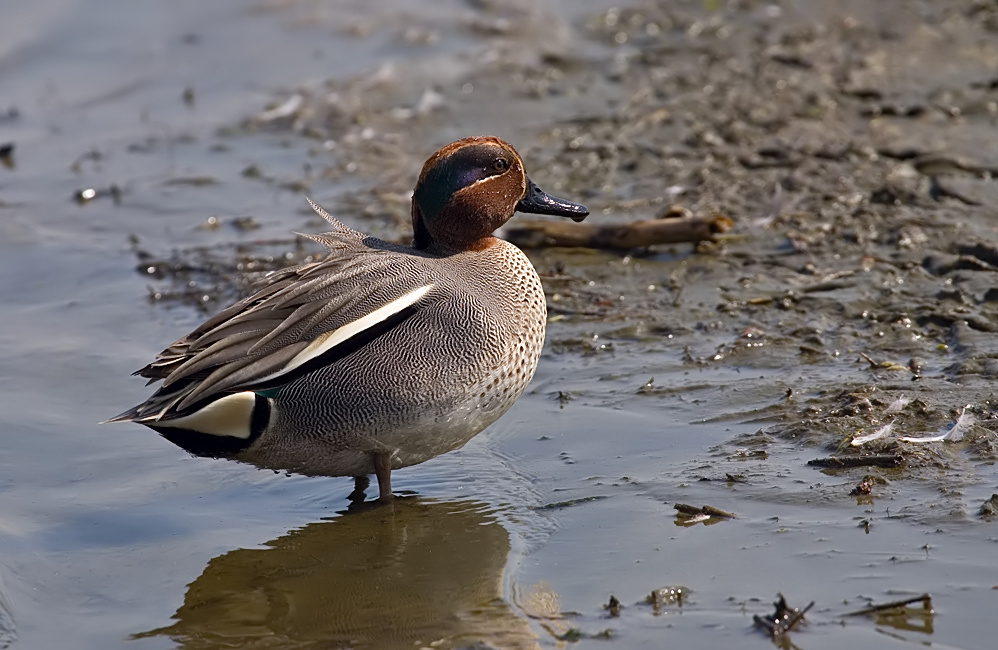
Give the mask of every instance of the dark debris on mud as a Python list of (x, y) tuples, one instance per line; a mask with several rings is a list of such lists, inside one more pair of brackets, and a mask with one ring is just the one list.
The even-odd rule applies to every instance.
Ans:
[(137, 261), (136, 271), (150, 280), (149, 296), (150, 302), (178, 303), (193, 307), (202, 312), (218, 311), (223, 306), (247, 295), (272, 271), (317, 260), (323, 254), (313, 246), (308, 246), (303, 239), (240, 242), (230, 246), (197, 246), (163, 255), (153, 253), (135, 241), (131, 244)]

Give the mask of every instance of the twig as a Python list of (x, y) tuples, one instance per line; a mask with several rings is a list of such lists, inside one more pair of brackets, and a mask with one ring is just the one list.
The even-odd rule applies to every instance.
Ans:
[(844, 616), (861, 616), (892, 609), (903, 608), (912, 603), (921, 602), (924, 609), (931, 610), (931, 594), (925, 593), (922, 595), (903, 600), (876, 605), (872, 605), (866, 608), (852, 612), (844, 614)]
[(714, 241), (714, 235), (727, 231), (734, 223), (728, 218), (721, 215), (708, 218), (693, 217), (634, 221), (626, 224), (573, 224), (557, 221), (520, 221), (506, 228), (503, 233), (507, 240), (522, 248), (561, 247), (584, 247), (602, 249), (632, 249), (661, 244), (708, 241)]

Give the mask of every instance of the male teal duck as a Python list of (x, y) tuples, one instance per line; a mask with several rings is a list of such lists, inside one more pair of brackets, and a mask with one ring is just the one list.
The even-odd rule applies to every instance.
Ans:
[(330, 232), (306, 236), (329, 248), (325, 259), (272, 273), (256, 293), (226, 309), (162, 351), (155, 360), (134, 374), (163, 383), (148, 400), (110, 420), (142, 423), (195, 455), (227, 458), (307, 475), (354, 476), (361, 498), (370, 473), (377, 475), (380, 501), (392, 500), (390, 470), (414, 465), (461, 446), (507, 411), (522, 393), (536, 370), (545, 334), (546, 303), (539, 277), (527, 257), (515, 246), (492, 235), (515, 211), (564, 216), (580, 221), (589, 214), (586, 207), (544, 194), (526, 175), (521, 158), (511, 145), (496, 137), (471, 137), (449, 144), (432, 155), (422, 169), (412, 199), (413, 245), (396, 245), (350, 229), (310, 201), (311, 207), (333, 226)]

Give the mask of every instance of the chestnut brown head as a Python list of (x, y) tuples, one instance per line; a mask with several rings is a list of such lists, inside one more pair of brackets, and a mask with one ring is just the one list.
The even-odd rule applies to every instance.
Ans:
[(529, 179), (525, 172), (522, 160), (513, 147), (496, 136), (466, 138), (449, 144), (432, 155), (424, 165), (413, 195), (412, 214), (415, 247), (423, 249), (434, 243), (455, 250), (471, 250), (488, 247), (494, 231), (508, 221), (516, 211), (569, 217), (576, 221), (582, 221), (590, 212), (584, 206), (548, 195)]

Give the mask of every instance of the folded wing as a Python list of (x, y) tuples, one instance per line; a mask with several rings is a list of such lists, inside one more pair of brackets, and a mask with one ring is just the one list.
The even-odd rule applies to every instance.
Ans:
[(434, 283), (418, 255), (399, 255), (400, 247), (370, 238), (345, 226), (310, 201), (311, 206), (333, 226), (332, 231), (318, 235), (305, 235), (330, 249), (324, 260), (275, 272), (255, 294), (229, 307), (162, 351), (155, 360), (135, 373), (153, 382), (162, 381), (161, 388), (145, 402), (109, 421), (155, 422), (180, 418), (226, 396), (243, 391), (262, 391), (279, 386), (313, 369), (336, 361), (411, 317), (432, 302)]

